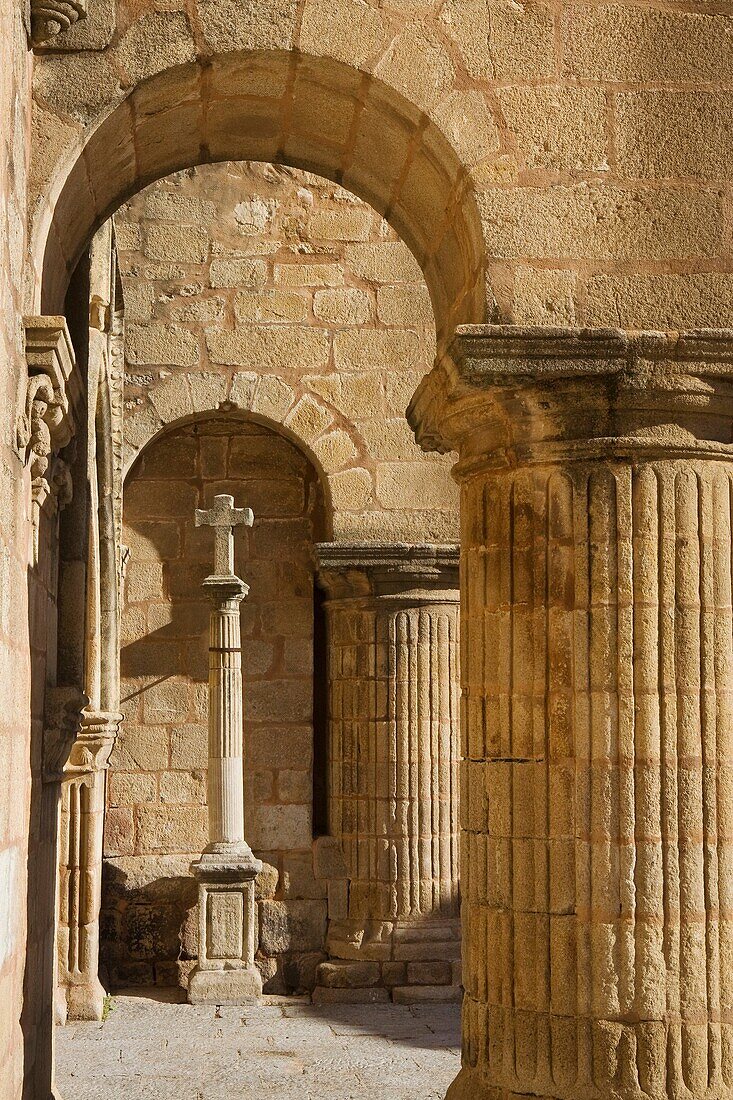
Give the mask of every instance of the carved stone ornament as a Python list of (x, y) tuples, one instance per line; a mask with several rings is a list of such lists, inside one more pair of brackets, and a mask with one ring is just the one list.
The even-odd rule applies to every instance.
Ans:
[(63, 766), (63, 775), (68, 778), (104, 770), (107, 766), (109, 756), (124, 717), (119, 713), (94, 710), (85, 706), (79, 717), (79, 724), (67, 758)]
[(51, 495), (61, 507), (71, 499), (71, 479), (68, 467), (57, 455), (71, 441), (74, 431), (72, 409), (78, 396), (74, 388), (78, 383), (74, 370), (75, 362), (73, 348), (64, 317), (27, 317), (25, 323), (27, 376), (26, 388), (16, 426), (16, 449), (22, 461), (29, 467), (31, 477), (34, 565), (38, 559), (38, 534), (41, 508)]
[(68, 29), (81, 19), (85, 18), (87, 13), (86, 0), (30, 0), (31, 43), (35, 46), (43, 45), (60, 33)]
[(48, 690), (43, 739), (43, 782), (57, 782), (62, 779), (73, 747), (78, 739), (84, 710), (89, 705), (89, 698), (74, 686), (57, 686)]

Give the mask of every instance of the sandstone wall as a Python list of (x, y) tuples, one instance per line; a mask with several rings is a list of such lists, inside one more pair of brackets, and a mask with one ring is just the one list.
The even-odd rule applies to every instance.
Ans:
[[(3, 62), (0, 66), (0, 304), (0, 399), (2, 431), (0, 437), (0, 703), (0, 990), (0, 1090), (4, 1100), (21, 1097), (24, 1057), (23, 1036), (20, 1025), (25, 959), (27, 858), (30, 789), (31, 667), (29, 640), (29, 528), (26, 518), (30, 490), (14, 448), (15, 425), (23, 366), (23, 336), (21, 300), (25, 243), (26, 178), (29, 132), (27, 112), (29, 91), (27, 46), (19, 6), (11, 0), (0, 0), (0, 38)], [(38, 606), (43, 607), (43, 592), (38, 592)], [(36, 636), (37, 646), (46, 641)]]
[[(328, 538), (385, 542), (456, 539), (456, 492), (445, 457), (427, 457), (416, 447), (403, 415), (409, 396), (433, 360), (435, 333), (430, 301), (419, 267), (402, 241), (372, 209), (345, 190), (316, 176), (266, 165), (229, 163), (184, 171), (144, 190), (115, 216), (126, 312), (125, 448), (130, 471), (125, 492), (125, 535), (131, 553), (126, 580), (122, 654), (124, 734), (112, 756), (106, 833), (105, 956), (113, 983), (185, 980), (195, 951), (190, 862), (205, 844), (207, 611), (198, 586), (211, 565), (211, 531), (193, 529), (193, 511), (215, 492), (228, 491), (255, 510), (255, 529), (240, 544), (239, 569), (253, 588), (243, 610), (248, 811), (247, 839), (272, 869), (261, 880), (261, 967), (271, 990), (312, 985), (325, 933), (325, 884), (314, 881), (311, 852), (313, 792), (313, 543)], [(219, 421), (200, 419), (218, 408)]]
[[(84, 32), (66, 36), (66, 52), (42, 59), (36, 81), (38, 134), (33, 180), (40, 200), (34, 254), (39, 276), (44, 252), (49, 296), (62, 285), (64, 260), (88, 231), (85, 226), (145, 180), (205, 158), (280, 159), (338, 178), (384, 211), (418, 255), (443, 323), (484, 320), (492, 310), (504, 321), (667, 326), (731, 324), (730, 172), (729, 85), (733, 63), (730, 16), (723, 11), (658, 4), (529, 2), (518, 6), (511, 0), (448, 0), (427, 4), (367, 3), (359, 0), (275, 0), (257, 4), (217, 0), (156, 3), (96, 3)], [(52, 226), (43, 198), (66, 180), (59, 218)], [(88, 147), (85, 162), (70, 168), (81, 145)], [(489, 291), (480, 290), (485, 256)]]
[(122, 698), (126, 721), (110, 762), (106, 835), (103, 954), (113, 984), (185, 982), (196, 952), (195, 884), (189, 869), (208, 841), (206, 807), (209, 601), (199, 586), (213, 566), (213, 531), (194, 527), (194, 508), (210, 506), (215, 493), (232, 493), (237, 504), (255, 509), (255, 526), (237, 536), (236, 569), (252, 588), (242, 607), (243, 663), (245, 681), (246, 837), (267, 866), (257, 882), (260, 905), (260, 964), (267, 988), (277, 992), (312, 984), (325, 937), (325, 885), (315, 882), (311, 855), (313, 787), (313, 544), (324, 524), (321, 492), (312, 466), (293, 444), (269, 430), (228, 416), (171, 431), (149, 447), (131, 472), (126, 485), (124, 539), (131, 552), (126, 574), (121, 656)]
[(410, 395), (433, 361), (435, 338), (432, 310), (422, 274), (411, 253), (375, 212), (348, 192), (315, 176), (265, 165), (223, 164), (183, 172), (141, 192), (116, 215), (116, 222), (126, 306), (127, 364), (125, 441), (128, 461), (167, 422), (229, 402), (277, 424), (305, 445), (324, 474), (329, 501), (328, 530), (335, 538), (396, 541), (452, 541), (457, 534), (457, 493), (446, 458), (425, 455), (416, 445), (403, 415)]

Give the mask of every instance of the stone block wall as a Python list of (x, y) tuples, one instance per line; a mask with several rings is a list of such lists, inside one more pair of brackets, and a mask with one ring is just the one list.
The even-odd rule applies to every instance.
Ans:
[(292, 443), (266, 428), (221, 415), (167, 433), (147, 449), (130, 473), (126, 487), (123, 537), (130, 555), (125, 577), (121, 656), (123, 731), (110, 759), (106, 829), (102, 954), (113, 985), (185, 983), (197, 950), (196, 887), (189, 868), (208, 842), (206, 810), (209, 599), (200, 587), (213, 564), (213, 531), (194, 527), (194, 508), (210, 506), (215, 493), (232, 493), (237, 505), (254, 508), (255, 527), (237, 534), (236, 569), (252, 588), (241, 609), (244, 681), (246, 837), (265, 865), (257, 885), (260, 921), (259, 958), (266, 988), (278, 992), (312, 985), (325, 937), (325, 886), (314, 880), (311, 850), (313, 790), (313, 543), (324, 521), (320, 488), (310, 463)]
[(232, 163), (183, 171), (152, 186), (128, 202), (115, 217), (126, 312), (125, 449), (129, 473), (125, 491), (125, 537), (130, 549), (125, 585), (122, 656), (124, 732), (111, 760), (107, 821), (103, 953), (113, 984), (185, 982), (195, 952), (194, 886), (188, 867), (205, 843), (206, 683), (207, 605), (198, 588), (210, 565), (211, 531), (193, 529), (193, 511), (216, 492), (234, 492), (238, 504), (254, 508), (255, 528), (241, 539), (237, 568), (253, 589), (243, 606), (247, 839), (268, 866), (258, 882), (261, 966), (267, 991), (313, 988), (325, 945), (327, 881), (314, 879), (311, 850), (313, 795), (313, 543), (329, 538), (383, 543), (456, 539), (456, 493), (447, 458), (426, 455), (416, 447), (403, 414), (411, 392), (430, 366), (436, 349), (432, 307), (419, 267), (402, 241), (372, 209), (342, 188), (310, 174), (262, 164)]
[(324, 474), (329, 501), (328, 534), (340, 539), (449, 542), (457, 536), (457, 494), (446, 457), (425, 455), (415, 443), (403, 414), (413, 390), (432, 364), (435, 350), (435, 328), (429, 296), (419, 267), (404, 243), (370, 207), (342, 188), (307, 173), (263, 164), (220, 164), (178, 173), (143, 191), (121, 209), (115, 219), (126, 308), (126, 446), (128, 463), (164, 424), (227, 402), (278, 425), (303, 443)]

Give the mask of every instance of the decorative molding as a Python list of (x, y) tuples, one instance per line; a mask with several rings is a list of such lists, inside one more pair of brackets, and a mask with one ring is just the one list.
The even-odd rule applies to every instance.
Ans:
[(565, 454), (623, 455), (642, 446), (648, 450), (673, 445), (683, 457), (693, 452), (727, 451), (733, 442), (733, 330), (712, 330), (666, 333), (662, 332), (485, 325), (459, 326), (447, 353), (418, 387), (408, 410), (409, 421), (423, 450), (460, 451), (459, 477), (476, 460), (509, 465), (527, 460), (545, 462), (559, 446)]
[(59, 782), (62, 778), (73, 747), (78, 736), (85, 708), (89, 705), (89, 698), (76, 686), (57, 686), (48, 689), (46, 699), (46, 708), (43, 738), (43, 780), (48, 783)]
[(72, 484), (68, 465), (57, 455), (70, 441), (74, 433), (73, 408), (78, 397), (74, 352), (65, 318), (60, 316), (38, 316), (25, 318), (25, 339), (27, 379), (22, 406), (16, 425), (16, 449), (21, 460), (29, 467), (31, 479), (33, 537), (33, 564), (38, 562), (38, 535), (41, 510), (49, 496), (53, 496), (60, 508), (71, 500)]
[(31, 30), (30, 35), (31, 43), (34, 47), (45, 45), (52, 39), (62, 32), (67, 30), (80, 20), (86, 18), (87, 10), (86, 0), (30, 0), (30, 22)]
[(79, 727), (63, 769), (64, 778), (74, 778), (106, 769), (111, 751), (120, 729), (123, 719), (122, 713), (99, 711), (85, 706), (80, 716)]
[(459, 551), (457, 545), (423, 544), (419, 545), (359, 543), (346, 544), (332, 543), (320, 543), (314, 548), (318, 582), (332, 600), (371, 597), (403, 597), (409, 594), (412, 603), (421, 590), (432, 603), (444, 589), (451, 591), (450, 602), (456, 599), (452, 590), (458, 589), (458, 567)]

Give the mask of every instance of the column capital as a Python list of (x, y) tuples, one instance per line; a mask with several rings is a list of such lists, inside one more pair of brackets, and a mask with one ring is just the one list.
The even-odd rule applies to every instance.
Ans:
[(733, 330), (700, 330), (685, 332), (625, 331), (617, 329), (582, 329), (504, 325), (459, 326), (448, 350), (418, 387), (408, 410), (408, 420), (424, 450), (459, 451), (458, 477), (486, 463), (499, 468), (550, 461), (616, 457), (733, 456)]
[(347, 544), (321, 543), (316, 545), (317, 582), (331, 600), (374, 598), (399, 599), (408, 597), (413, 604), (416, 600), (458, 602), (458, 573), (459, 551), (457, 545), (425, 544), (415, 545), (399, 544), (351, 543)]
[(249, 592), (249, 587), (242, 579), (235, 575), (227, 576), (209, 575), (202, 583), (202, 587), (215, 606), (230, 601), (238, 603), (245, 599)]
[(68, 778), (106, 769), (111, 751), (120, 730), (124, 717), (121, 713), (97, 710), (86, 706), (80, 714), (79, 728), (64, 769), (64, 775)]

